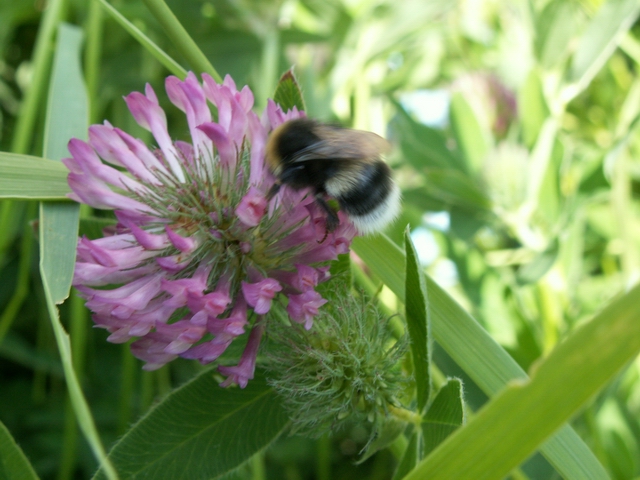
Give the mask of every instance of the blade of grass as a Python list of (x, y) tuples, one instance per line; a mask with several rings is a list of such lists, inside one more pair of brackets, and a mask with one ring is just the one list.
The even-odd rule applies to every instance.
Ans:
[(69, 171), (61, 162), (26, 155), (0, 152), (0, 198), (43, 200), (66, 200), (66, 194), (71, 192), (66, 179)]
[(104, 22), (104, 13), (103, 8), (108, 8), (97, 1), (91, 1), (89, 4), (89, 10), (84, 25), (84, 29), (86, 37), (84, 56), (84, 70), (87, 93), (89, 99), (90, 111), (90, 123), (95, 123), (99, 122), (98, 113), (100, 104), (99, 99), (100, 94), (98, 90), (99, 86), (100, 76), (101, 61), (103, 46)]
[[(40, 269), (47, 308), (60, 354), (70, 399), (79, 425), (94, 454), (105, 470), (109, 479), (119, 478), (107, 457), (74, 369), (69, 337), (61, 323), (56, 305), (63, 302), (68, 295), (73, 275), (77, 239), (79, 206), (74, 203), (40, 203)], [(52, 158), (61, 158), (66, 155), (66, 144), (72, 136), (83, 137), (87, 135), (88, 107), (80, 67), (79, 56), (83, 33), (77, 27), (61, 24), (51, 82), (45, 129), (45, 156)]]
[(481, 410), (468, 425), (451, 436), (409, 475), (405, 479), (493, 478), (500, 479), (532, 453), (538, 444), (570, 418), (640, 352), (640, 307), (637, 301), (640, 296), (640, 284), (611, 304), (597, 316), (576, 330), (533, 370), (531, 380), (514, 382)]
[[(15, 283), (15, 289), (10, 300), (6, 305), (0, 317), (0, 344), (2, 344), (4, 337), (10, 329), (24, 301), (29, 293), (29, 284), (31, 273), (31, 262), (33, 250), (33, 227), (27, 222), (24, 223), (24, 231), (20, 247), (20, 255), (18, 269), (18, 276)], [(27, 216), (29, 218), (34, 217), (36, 204), (32, 203), (28, 205)]]
[(182, 79), (186, 78), (188, 72), (167, 54), (142, 32), (130, 22), (112, 6), (105, 0), (98, 0), (108, 13), (135, 39), (155, 58), (173, 74)]
[(51, 66), (53, 46), (53, 40), (58, 25), (61, 20), (66, 4), (66, 0), (53, 0), (47, 4), (37, 37), (32, 60), (33, 72), (30, 84), (26, 92), (19, 111), (11, 146), (11, 151), (15, 153), (28, 153), (33, 134), (35, 121), (40, 108), (43, 103), (42, 98), (45, 94), (47, 82), (46, 80)]
[(211, 64), (204, 54), (197, 45), (163, 0), (143, 0), (147, 7), (159, 22), (177, 49), (185, 58), (193, 70), (197, 72), (207, 73), (211, 75), (216, 82), (222, 83), (222, 78)]
[[(436, 283), (430, 277), (425, 276), (427, 289), (429, 296), (433, 337), (486, 394), (493, 395), (505, 387), (510, 380), (527, 378), (526, 374), (502, 347), (498, 345), (476, 321)], [(539, 449), (565, 479), (608, 479), (607, 473), (590, 450), (570, 426), (565, 425)], [(404, 302), (404, 290), (403, 267), (405, 263), (404, 255), (401, 249), (385, 236), (381, 235), (374, 237), (357, 237), (353, 243), (353, 249), (399, 298)]]

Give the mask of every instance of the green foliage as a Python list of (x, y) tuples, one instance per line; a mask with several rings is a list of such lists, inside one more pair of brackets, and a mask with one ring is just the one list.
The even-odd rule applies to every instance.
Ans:
[[(288, 419), (275, 393), (267, 384), (263, 376), (258, 373), (245, 389), (236, 388), (220, 389), (212, 370), (205, 370), (190, 382), (173, 391), (151, 410), (114, 445), (109, 456), (120, 476), (124, 478), (219, 478), (237, 468), (276, 439), (288, 424)], [(106, 477), (101, 469), (94, 478), (101, 479)]]
[(411, 346), (418, 412), (424, 411), (430, 399), (431, 393), (431, 376), (430, 372), (432, 349), (431, 325), (429, 319), (429, 308), (424, 276), (420, 269), (416, 252), (407, 229), (405, 233), (405, 246), (407, 263), (405, 269), (406, 273), (405, 288), (406, 321), (411, 340)]
[(281, 77), (276, 88), (273, 99), (285, 112), (294, 108), (295, 107), (300, 111), (305, 111), (306, 109), (299, 84), (292, 69), (285, 72)]
[(65, 195), (71, 192), (66, 180), (68, 169), (60, 162), (24, 155), (0, 152), (0, 197), (7, 198), (13, 198), (59, 200), (66, 199)]
[(0, 457), (0, 478), (8, 480), (17, 480), (22, 479), (26, 480), (38, 478), (31, 465), (20, 448), (12, 437), (10, 433), (6, 428), (4, 424), (0, 423), (0, 451), (2, 454)]
[[(119, 477), (248, 478), (395, 478), (527, 478), (632, 478), (640, 476), (640, 378), (636, 289), (640, 266), (639, 138), (640, 80), (639, 4), (636, 0), (495, 2), (362, 1), (226, 2), (217, 1), (71, 2), (52, 0), (44, 11), (34, 2), (4, 2), (0, 8), (0, 198), (0, 421), (0, 476), (13, 478), (90, 478), (100, 466), (104, 444)], [(78, 230), (77, 207), (67, 200), (66, 168), (59, 163), (70, 137), (86, 138), (87, 120), (111, 123), (152, 145), (150, 134), (135, 125), (121, 97), (150, 83), (159, 93), (168, 74), (184, 77), (188, 68), (218, 77), (230, 74), (238, 86), (251, 86), (259, 112), (272, 97), (286, 109), (296, 106), (311, 116), (389, 135), (395, 148), (388, 158), (403, 193), (403, 215), (386, 234), (356, 239), (351, 259), (345, 254), (330, 270), (344, 285), (338, 293), (349, 297), (352, 286), (366, 290), (387, 319), (384, 335), (411, 336), (410, 353), (393, 366), (414, 379), (399, 397), (405, 410), (392, 414), (360, 465), (353, 464), (368, 436), (358, 424), (317, 441), (283, 435), (289, 422), (281, 399), (260, 374), (244, 389), (220, 389), (213, 373), (183, 360), (153, 373), (142, 372), (124, 344), (122, 352), (92, 328), (77, 298), (56, 307), (68, 294)], [(79, 232), (93, 238), (116, 224), (112, 216), (82, 211)], [(188, 139), (185, 117), (160, 94), (173, 137)], [(410, 94), (441, 91), (447, 104), (438, 120), (424, 121), (425, 114), (437, 112), (437, 101), (423, 106)], [(38, 223), (42, 276), (35, 265), (35, 205), (22, 200), (45, 200)], [(434, 215), (445, 213), (448, 225), (435, 225)], [(333, 300), (332, 283), (323, 286), (322, 295)], [(418, 241), (421, 230), (432, 240), (428, 245)], [(106, 477), (105, 462), (96, 477)]]

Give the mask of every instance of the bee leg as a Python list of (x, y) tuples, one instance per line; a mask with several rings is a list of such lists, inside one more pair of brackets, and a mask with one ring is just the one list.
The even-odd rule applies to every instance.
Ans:
[(329, 233), (335, 230), (339, 224), (339, 219), (335, 211), (331, 208), (320, 194), (317, 194), (315, 197), (317, 203), (324, 211), (326, 215), (326, 230), (325, 235), (322, 240), (317, 243), (323, 243), (326, 239)]
[(279, 182), (275, 182), (267, 194), (266, 198), (268, 202), (269, 201), (278, 193), (281, 187), (281, 185)]

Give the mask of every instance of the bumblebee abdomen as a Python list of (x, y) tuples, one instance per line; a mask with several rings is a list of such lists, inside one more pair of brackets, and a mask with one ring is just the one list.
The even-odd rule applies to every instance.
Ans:
[[(351, 219), (358, 230), (364, 233), (370, 233), (381, 229), (398, 215), (400, 203), (400, 193), (398, 188), (391, 178), (391, 170), (382, 160), (371, 163), (360, 164), (361, 170), (358, 175), (349, 179), (335, 179), (326, 186), (329, 193), (337, 199), (342, 209)], [(357, 183), (352, 182), (354, 178), (358, 179)]]

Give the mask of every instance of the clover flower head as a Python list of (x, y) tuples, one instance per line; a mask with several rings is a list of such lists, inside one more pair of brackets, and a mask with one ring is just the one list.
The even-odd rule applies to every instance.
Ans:
[[(151, 147), (107, 122), (89, 127), (89, 141), (72, 139), (69, 144), (70, 157), (63, 160), (70, 171), (68, 178), (72, 199), (100, 209), (114, 209), (118, 223), (110, 234), (94, 240), (79, 239), (74, 284), (92, 311), (95, 324), (111, 333), (107, 340), (118, 344), (135, 338), (130, 350), (146, 363), (144, 369), (153, 370), (180, 356), (206, 363), (216, 360), (237, 337), (252, 329), (239, 365), (219, 368), (228, 379), (222, 384), (236, 383), (243, 387), (253, 375), (256, 355), (264, 327), (260, 319), (277, 304), (285, 308), (293, 320), (310, 328), (319, 308), (326, 302), (314, 288), (329, 277), (327, 262), (346, 252), (356, 230), (341, 213), (341, 226), (327, 235), (324, 215), (309, 192), (283, 188), (268, 202), (267, 195), (275, 180), (264, 161), (268, 132), (285, 121), (305, 115), (296, 109), (286, 112), (270, 100), (261, 119), (252, 110), (254, 99), (248, 86), (239, 90), (228, 75), (221, 85), (204, 73), (201, 83), (192, 72), (183, 80), (167, 77), (165, 85), (169, 100), (186, 115), (190, 137), (189, 142), (172, 140), (167, 127), (167, 118), (153, 89), (147, 84), (145, 93), (133, 92), (124, 98), (136, 122), (152, 134), (158, 147)], [(218, 114), (215, 121), (210, 105), (214, 106)]]

